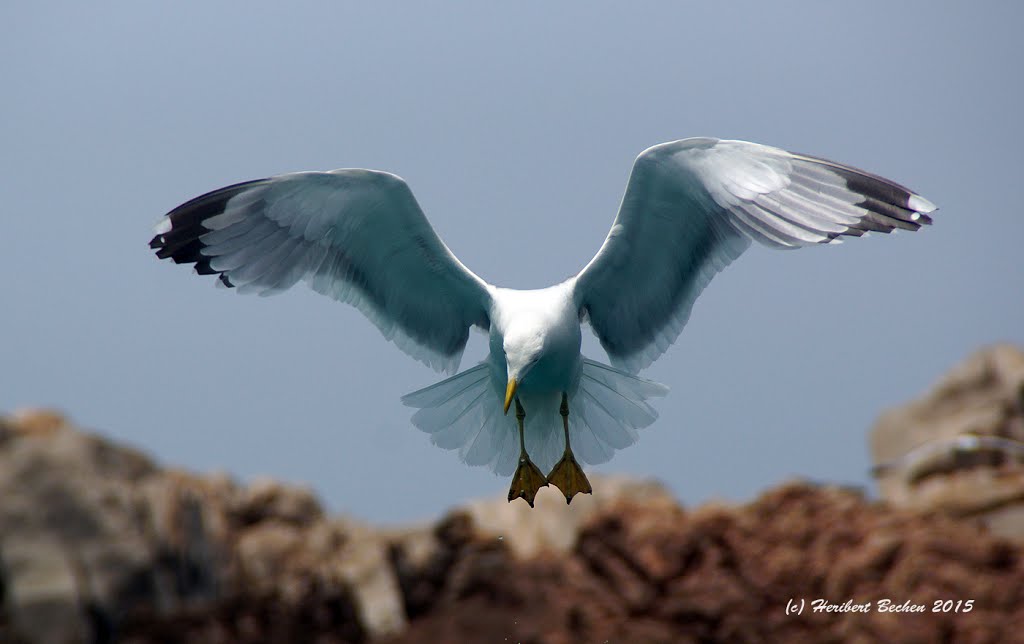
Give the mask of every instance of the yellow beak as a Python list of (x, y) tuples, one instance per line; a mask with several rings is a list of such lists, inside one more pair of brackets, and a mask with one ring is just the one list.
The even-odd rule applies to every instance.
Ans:
[(515, 378), (510, 378), (508, 381), (504, 406), (504, 413), (507, 414), (515, 394), (518, 384)]

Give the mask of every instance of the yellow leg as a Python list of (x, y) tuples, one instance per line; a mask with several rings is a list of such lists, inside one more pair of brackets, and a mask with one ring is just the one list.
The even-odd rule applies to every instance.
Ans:
[(572, 498), (578, 493), (592, 494), (592, 488), (583, 470), (576, 460), (571, 450), (568, 427), (569, 408), (567, 394), (563, 393), (560, 411), (563, 421), (565, 444), (565, 450), (561, 459), (554, 467), (546, 480), (560, 489), (565, 496), (567, 504), (571, 503)]
[(515, 404), (521, 451), (518, 466), (514, 475), (508, 496), (509, 503), (517, 498), (523, 498), (533, 508), (536, 494), (541, 487), (548, 485), (546, 478), (529, 457), (525, 447), (524, 430), (525, 412), (517, 396)]

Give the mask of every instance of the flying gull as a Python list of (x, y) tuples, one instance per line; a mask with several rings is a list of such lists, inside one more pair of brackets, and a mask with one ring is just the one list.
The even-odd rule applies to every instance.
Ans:
[[(456, 451), (467, 464), (488, 466), (499, 475), (513, 475), (508, 499), (523, 498), (532, 506), (538, 488), (553, 483), (570, 503), (575, 494), (592, 492), (580, 463), (597, 465), (637, 440), (639, 431), (658, 417), (648, 399), (667, 394), (667, 387), (635, 375), (664, 353), (684, 327), (696, 298), (714, 276), (756, 241), (779, 250), (836, 242), (842, 237), (921, 228), (936, 206), (899, 184), (846, 165), (745, 141), (692, 138), (652, 146), (636, 158), (617, 217), (601, 249), (575, 277), (541, 290), (514, 290), (488, 284), (463, 265), (434, 232), (404, 179), (386, 172), (358, 169), (292, 173), (236, 184), (202, 195), (172, 210), (159, 222), (151, 245), (159, 258), (195, 265), (197, 273), (217, 275), (221, 284), (247, 293), (272, 294), (304, 281), (317, 292), (356, 306), (397, 347), (440, 372), (456, 373), (472, 326), (489, 333), (489, 354), (480, 364), (401, 399), (418, 410), (411, 420), (440, 447)], [(587, 321), (608, 355), (610, 365), (581, 356), (581, 325)], [(517, 432), (506, 417), (514, 404)]]

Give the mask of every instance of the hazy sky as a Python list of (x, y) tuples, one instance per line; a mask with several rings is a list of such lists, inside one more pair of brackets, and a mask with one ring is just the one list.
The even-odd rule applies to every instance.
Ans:
[[(36, 405), (62, 408), (79, 424), (145, 449), (167, 464), (308, 483), (335, 509), (383, 522), (428, 517), (472, 497), (505, 493), (509, 481), (464, 465), (413, 427), (398, 397), (441, 378), (388, 343), (358, 312), (300, 287), (274, 298), (242, 297), (153, 256), (147, 244), (159, 215), (195, 195), (230, 183), (294, 170), (364, 167), (389, 170), (405, 177), (440, 235), (467, 266), (492, 283), (515, 287), (545, 287), (580, 270), (609, 231), (634, 156), (654, 143), (698, 135), (748, 139), (850, 163), (905, 183), (941, 206), (932, 229), (786, 253), (754, 248), (712, 282), (676, 345), (644, 374), (673, 390), (656, 404), (662, 418), (600, 470), (661, 479), (687, 504), (718, 497), (742, 500), (791, 476), (867, 485), (867, 431), (881, 410), (916, 397), (969, 352), (996, 341), (1024, 342), (1024, 216), (1016, 195), (1024, 175), (1024, 49), (1018, 35), (1024, 16), (1020, 3), (697, 3), (450, 3), (446, 12), (422, 3), (244, 3), (132, 3), (3, 3), (0, 13), (0, 275), (0, 412)], [(462, 365), (471, 366), (484, 355), (485, 336), (473, 335)], [(584, 352), (605, 359), (595, 340), (586, 338)]]

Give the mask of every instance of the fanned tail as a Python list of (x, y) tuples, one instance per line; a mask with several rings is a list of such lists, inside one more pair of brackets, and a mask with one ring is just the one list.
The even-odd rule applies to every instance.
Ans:
[[(492, 378), (489, 364), (484, 362), (472, 368), (431, 386), (403, 396), (402, 401), (407, 406), (419, 408), (412, 418), (413, 425), (430, 435), (433, 444), (448, 450), (457, 450), (461, 459), (469, 465), (487, 466), (498, 475), (512, 475), (518, 460), (519, 448), (515, 419), (502, 413), (502, 393)], [(651, 398), (664, 396), (669, 390), (664, 385), (638, 377), (605, 364), (584, 358), (580, 380), (576, 391), (570, 393), (570, 440), (578, 461), (584, 464), (606, 463), (615, 452), (634, 443), (638, 437), (638, 431), (654, 422), (659, 415), (647, 401)], [(525, 436), (527, 451), (540, 469), (547, 474), (561, 456), (564, 444), (561, 418), (559, 414), (560, 392), (540, 396), (522, 396), (526, 411)]]
[(590, 464), (606, 463), (616, 451), (632, 445), (639, 437), (638, 431), (652, 424), (658, 417), (658, 412), (647, 402), (649, 398), (666, 396), (668, 388), (662, 384), (636, 376), (611, 366), (584, 358), (579, 387), (570, 401), (570, 436), (573, 450), (580, 462)]
[(458, 450), (460, 459), (470, 465), (487, 466), (498, 474), (509, 476), (514, 470), (518, 454), (518, 444), (514, 419), (505, 417), (502, 410), (502, 401), (491, 380), (489, 365), (485, 362), (445, 380), (402, 397), (403, 405), (420, 408), (412, 417), (412, 424), (431, 436), (432, 443), (446, 450)]

